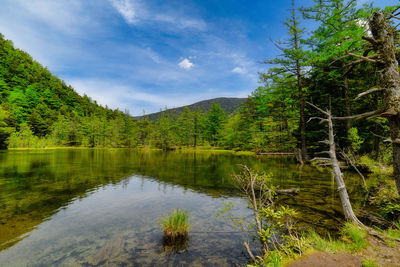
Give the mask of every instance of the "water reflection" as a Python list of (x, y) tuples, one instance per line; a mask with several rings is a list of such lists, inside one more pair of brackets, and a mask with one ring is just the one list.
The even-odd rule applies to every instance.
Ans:
[[(240, 243), (244, 236), (216, 218), (215, 211), (220, 208), (222, 199), (237, 203), (238, 212), (244, 214), (248, 212), (245, 202), (232, 184), (230, 177), (238, 163), (246, 164), (257, 170), (270, 172), (276, 185), (283, 188), (296, 187), (301, 188), (301, 194), (295, 198), (286, 197), (282, 201), (295, 207), (301, 214), (300, 222), (305, 226), (313, 225), (322, 230), (335, 229), (342, 217), (339, 202), (331, 176), (326, 171), (307, 166), (300, 168), (289, 158), (265, 158), (232, 156), (227, 154), (164, 152), (142, 152), (127, 150), (64, 149), (66, 150), (12, 151), (0, 152), (0, 252), (0, 265), (38, 265), (42, 264), (85, 265), (136, 263), (141, 264), (184, 264), (221, 265), (242, 264), (246, 261)], [(193, 225), (189, 240), (180, 247), (173, 248), (163, 243), (161, 230), (157, 227), (157, 219), (167, 211), (177, 207), (189, 209)], [(352, 198), (357, 198), (358, 180), (348, 176), (347, 180)]]

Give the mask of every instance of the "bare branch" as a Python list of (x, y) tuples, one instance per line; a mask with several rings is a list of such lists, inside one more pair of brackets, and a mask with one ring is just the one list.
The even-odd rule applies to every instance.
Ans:
[(329, 112), (328, 114), (328, 112), (323, 110), (320, 108), (309, 102), (306, 102), (306, 103), (316, 109), (322, 113), (327, 116), (331, 116)]
[[(365, 56), (359, 55), (352, 53), (348, 52), (348, 55), (361, 59), (361, 61), (359, 62), (365, 61), (373, 63), (378, 63), (383, 61), (375, 60), (373, 59), (378, 57), (378, 54), (374, 54), (370, 56)], [(348, 64), (350, 65), (353, 63)]]
[(356, 99), (358, 99), (364, 96), (372, 93), (382, 91), (387, 89), (385, 88), (372, 88), (364, 92), (357, 95)]
[(359, 119), (366, 118), (382, 114), (385, 111), (382, 109), (378, 109), (380, 110), (377, 110), (360, 114), (344, 117), (334, 117), (331, 119), (336, 120), (343, 120), (354, 119), (358, 120)]
[(391, 14), (390, 13), (388, 19), (394, 18), (398, 20), (400, 20), (400, 18), (395, 15)]
[(243, 246), (244, 246), (247, 252), (254, 262), (258, 262), (257, 261), (255, 257), (251, 251), (250, 247), (249, 246), (248, 242), (243, 242)]
[(356, 166), (352, 159), (343, 151), (341, 151), (341, 154), (346, 161), (355, 169), (361, 178), (362, 178), (364, 187), (368, 193), (368, 191), (367, 186), (364, 175), (362, 174)]
[(378, 41), (371, 37), (365, 36), (363, 36), (362, 39), (367, 41), (373, 45), (375, 47), (378, 43)]
[(394, 140), (394, 141), (389, 138), (375, 134), (376, 133), (370, 132), (375, 136), (383, 139), (383, 142), (388, 143), (393, 143), (400, 144), (400, 140), (399, 138)]
[(328, 120), (320, 117), (312, 117), (306, 122), (308, 123), (313, 120), (316, 119), (321, 121), (319, 122), (320, 124), (324, 122), (328, 122), (326, 121)]

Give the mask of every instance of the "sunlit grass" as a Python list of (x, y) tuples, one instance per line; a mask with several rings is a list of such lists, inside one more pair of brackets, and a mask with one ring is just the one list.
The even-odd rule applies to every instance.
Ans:
[(368, 235), (366, 231), (361, 227), (352, 223), (346, 222), (340, 233), (342, 234), (340, 239), (332, 239), (331, 237), (325, 238), (322, 237), (312, 230), (308, 233), (307, 238), (313, 248), (317, 250), (322, 251), (333, 253), (342, 252), (357, 252), (369, 246), (367, 239)]
[(182, 209), (175, 209), (171, 212), (170, 212), (166, 215), (165, 215), (160, 219), (160, 223), (165, 236), (166, 237), (170, 238), (172, 240), (179, 238), (187, 237), (189, 228), (190, 228), (189, 220), (189, 216), (187, 211)]
[(363, 259), (362, 264), (363, 267), (379, 267), (379, 265), (372, 259)]
[(319, 251), (323, 251), (328, 252), (335, 253), (343, 251), (346, 251), (346, 247), (345, 243), (339, 240), (328, 237), (328, 239), (323, 238), (313, 230), (310, 230), (307, 237), (310, 243), (313, 248)]
[(368, 235), (365, 229), (359, 226), (349, 222), (348, 221), (342, 229), (342, 231), (343, 239), (348, 242), (347, 247), (347, 249), (353, 251), (359, 251), (368, 246), (368, 243), (366, 239)]

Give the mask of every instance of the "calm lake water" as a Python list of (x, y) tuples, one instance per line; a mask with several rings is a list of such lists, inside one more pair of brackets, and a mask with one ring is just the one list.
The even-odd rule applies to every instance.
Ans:
[[(100, 265), (117, 266), (190, 266), (222, 266), (243, 265), (248, 260), (241, 244), (245, 236), (215, 216), (217, 209), (221, 208), (223, 201), (235, 203), (236, 214), (244, 216), (250, 214), (245, 200), (232, 184), (230, 175), (238, 169), (237, 164), (245, 164), (259, 171), (267, 171), (272, 177), (273, 183), (281, 188), (301, 188), (299, 196), (282, 198), (281, 202), (290, 205), (300, 212), (299, 225), (305, 229), (311, 225), (321, 232), (335, 232), (342, 219), (341, 207), (332, 177), (327, 170), (307, 166), (299, 167), (290, 157), (266, 157), (236, 156), (229, 154), (197, 152), (148, 152), (119, 149), (58, 149), (54, 150), (8, 151), (0, 152), (0, 266), (96, 266)], [(192, 226), (188, 243), (173, 251), (163, 243), (162, 233), (157, 219), (174, 208), (183, 208), (189, 211)], [(352, 198), (357, 200), (360, 187), (359, 177), (347, 174), (346, 181)]]

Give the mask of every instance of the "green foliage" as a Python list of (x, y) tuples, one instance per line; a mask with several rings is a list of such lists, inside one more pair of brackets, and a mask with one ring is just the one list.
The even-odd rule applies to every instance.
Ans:
[(395, 186), (394, 181), (385, 181), (385, 183), (381, 182), (378, 180), (376, 186), (371, 188), (375, 193), (368, 199), (371, 205), (377, 208), (377, 212), (382, 216), (389, 220), (396, 221), (400, 218), (400, 200)]
[(358, 133), (358, 129), (354, 127), (351, 127), (349, 131), (349, 139), (351, 143), (352, 147), (354, 151), (354, 152), (358, 152), (360, 150), (361, 146), (364, 141), (364, 139), (360, 137)]
[(0, 105), (0, 149), (3, 149), (7, 147), (7, 140), (13, 131), (12, 127), (9, 127), (7, 121), (9, 119), (10, 115), (8, 111), (6, 110)]
[(172, 240), (180, 237), (184, 237), (187, 236), (189, 228), (190, 228), (189, 217), (188, 213), (186, 210), (178, 209), (174, 209), (173, 211), (168, 213), (168, 214), (163, 216), (160, 220), (160, 224), (162, 228), (164, 235)]
[[(244, 172), (234, 175), (237, 187), (243, 191), (249, 201), (249, 207), (252, 211), (254, 217), (239, 217), (234, 215), (234, 205), (230, 202), (223, 202), (223, 207), (217, 211), (217, 216), (223, 219), (230, 224), (240, 230), (247, 233), (255, 233), (254, 240), (259, 240), (262, 249), (262, 253), (253, 259), (255, 264), (263, 266), (280, 266), (282, 259), (287, 258), (295, 257), (302, 254), (308, 246), (305, 239), (299, 236), (295, 227), (295, 218), (297, 215), (296, 211), (286, 206), (279, 206), (273, 205), (273, 200), (276, 196), (273, 186), (269, 185), (270, 176), (264, 173), (257, 173), (243, 166)], [(249, 245), (248, 241), (244, 243)]]
[(204, 131), (205, 129), (205, 134), (207, 139), (212, 145), (216, 145), (219, 138), (220, 131), (222, 127), (226, 120), (226, 116), (225, 113), (219, 104), (213, 103), (206, 117), (205, 126)]

